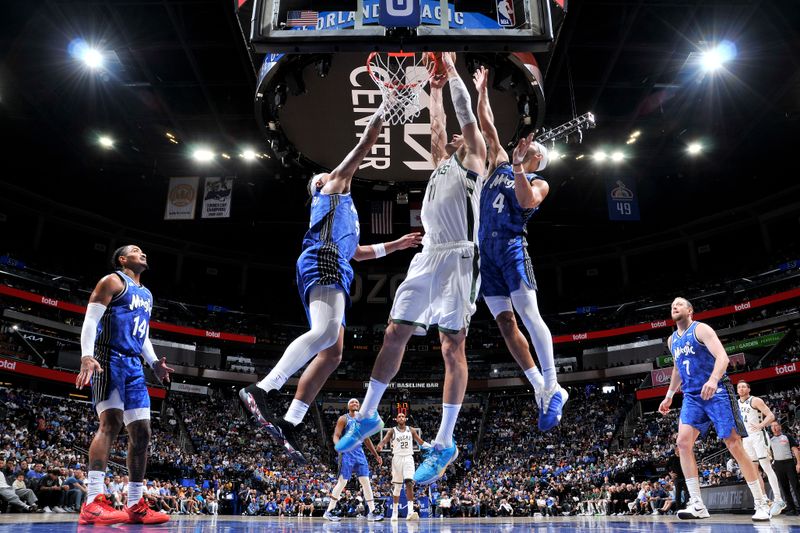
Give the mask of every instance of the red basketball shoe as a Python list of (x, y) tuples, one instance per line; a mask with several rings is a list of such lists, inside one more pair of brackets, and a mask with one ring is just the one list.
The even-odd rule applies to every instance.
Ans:
[(137, 504), (132, 507), (127, 507), (127, 523), (136, 524), (159, 524), (169, 521), (169, 515), (154, 511), (146, 504), (144, 497), (142, 497)]
[(105, 525), (128, 522), (128, 512), (115, 510), (104, 494), (99, 494), (89, 505), (83, 505), (79, 517), (79, 524), (84, 525), (90, 524)]

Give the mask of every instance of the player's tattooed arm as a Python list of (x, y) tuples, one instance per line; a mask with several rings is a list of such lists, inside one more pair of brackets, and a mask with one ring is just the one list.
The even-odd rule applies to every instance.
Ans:
[(413, 232), (393, 241), (371, 245), (359, 245), (353, 257), (357, 261), (369, 260), (379, 258), (396, 251), (409, 248), (416, 248), (422, 243), (422, 235), (418, 232)]

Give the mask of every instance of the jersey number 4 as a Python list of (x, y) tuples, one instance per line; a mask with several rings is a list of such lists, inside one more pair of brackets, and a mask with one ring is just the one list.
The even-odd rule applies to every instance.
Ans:
[(132, 335), (135, 337), (144, 338), (146, 334), (147, 328), (147, 321), (137, 315), (134, 319), (134, 323)]
[(503, 211), (505, 207), (504, 203), (505, 201), (505, 197), (502, 193), (498, 193), (496, 197), (492, 203), (492, 207), (496, 209), (499, 215)]

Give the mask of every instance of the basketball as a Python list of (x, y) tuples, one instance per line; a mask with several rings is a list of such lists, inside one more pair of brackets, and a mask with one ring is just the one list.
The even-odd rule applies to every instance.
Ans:
[(446, 66), (442, 59), (442, 52), (429, 52), (425, 54), (424, 61), (425, 67), (430, 71), (432, 71), (432, 75), (437, 77), (446, 76), (447, 72)]

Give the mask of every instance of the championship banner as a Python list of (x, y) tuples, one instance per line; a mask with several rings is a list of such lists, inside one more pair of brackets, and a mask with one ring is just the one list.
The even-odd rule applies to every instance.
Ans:
[(202, 212), (201, 218), (229, 218), (230, 214), (233, 184), (233, 177), (227, 177), (223, 178), (215, 177), (207, 177), (205, 180)]
[(633, 179), (629, 178), (613, 178), (606, 180), (607, 197), (609, 218), (610, 220), (619, 221), (636, 221), (640, 220), (638, 203), (638, 197), (635, 190), (635, 183)]
[(166, 220), (189, 220), (194, 219), (197, 194), (199, 181), (199, 177), (174, 177), (170, 179), (164, 218)]

